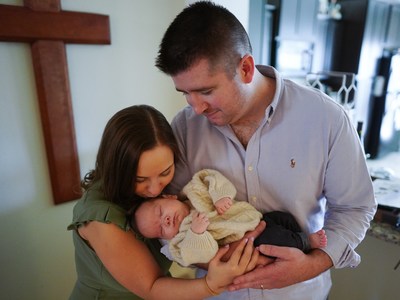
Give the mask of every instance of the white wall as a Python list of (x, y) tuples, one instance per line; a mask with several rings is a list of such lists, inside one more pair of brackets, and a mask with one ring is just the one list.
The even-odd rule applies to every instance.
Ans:
[[(67, 299), (76, 278), (71, 233), (65, 230), (71, 219), (74, 202), (55, 206), (52, 199), (32, 66), (30, 48), (27, 44), (0, 42), (0, 250), (0, 291), (2, 299)], [(154, 59), (157, 55), (158, 45), (167, 26), (174, 17), (185, 5), (184, 0), (165, 1), (151, 0), (142, 1), (122, 0), (116, 1), (62, 0), (62, 9), (106, 14), (110, 16), (112, 44), (107, 46), (67, 45), (67, 52), (77, 140), (82, 175), (93, 166), (100, 138), (106, 122), (117, 110), (130, 105), (141, 103), (151, 104), (158, 108), (170, 119), (185, 103), (180, 94), (176, 93), (171, 80), (154, 67)], [(0, 0), (0, 4), (22, 5), (22, 0)]]
[[(251, 0), (214, 0), (213, 2), (225, 7), (231, 11), (238, 19), (242, 24), (245, 29), (248, 30), (249, 26), (248, 27), (249, 19), (249, 1)], [(196, 2), (200, 1), (198, 0), (186, 0), (186, 4), (190, 4)]]

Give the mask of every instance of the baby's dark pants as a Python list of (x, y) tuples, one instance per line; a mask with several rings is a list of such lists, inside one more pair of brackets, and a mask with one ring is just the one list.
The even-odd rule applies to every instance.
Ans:
[(266, 223), (266, 228), (255, 241), (254, 244), (257, 246), (263, 244), (268, 244), (272, 245), (294, 247), (299, 249), (305, 251), (309, 250), (309, 244), (307, 236), (305, 233), (303, 233), (299, 225), (295, 219), (291, 214), (283, 212), (276, 211), (267, 213), (263, 214), (263, 219)]

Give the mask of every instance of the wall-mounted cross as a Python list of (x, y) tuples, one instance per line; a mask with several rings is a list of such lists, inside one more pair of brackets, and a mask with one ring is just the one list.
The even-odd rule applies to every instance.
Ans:
[(23, 7), (4, 5), (0, 5), (0, 41), (27, 42), (31, 44), (31, 50), (41, 117), (53, 194), (55, 205), (79, 198), (81, 194), (79, 186), (80, 182), (80, 171), (77, 151), (66, 55), (65, 43), (100, 44), (111, 44), (110, 35), (109, 17), (104, 15), (65, 11), (61, 10), (60, 0), (25, 0)]

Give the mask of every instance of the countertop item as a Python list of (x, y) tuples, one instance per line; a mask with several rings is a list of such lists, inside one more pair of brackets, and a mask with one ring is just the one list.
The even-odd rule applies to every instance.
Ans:
[[(397, 205), (393, 205), (386, 200), (394, 201), (394, 199), (387, 199), (387, 195), (382, 195), (379, 191), (375, 191), (377, 198), (382, 197), (378, 201), (378, 209), (376, 214), (366, 235), (372, 236), (384, 241), (400, 246), (400, 209), (396, 209)], [(400, 152), (390, 152), (392, 153), (382, 154), (378, 159), (368, 159), (367, 162), (372, 178), (385, 179), (390, 183), (391, 179), (395, 179), (391, 182), (398, 182), (396, 179), (400, 178)], [(395, 207), (387, 207), (381, 204), (387, 204)], [(394, 190), (390, 194), (395, 195)]]
[(367, 232), (368, 235), (372, 236), (377, 238), (400, 246), (400, 211), (396, 209), (390, 209), (383, 207), (379, 207), (373, 221), (371, 223), (370, 227)]

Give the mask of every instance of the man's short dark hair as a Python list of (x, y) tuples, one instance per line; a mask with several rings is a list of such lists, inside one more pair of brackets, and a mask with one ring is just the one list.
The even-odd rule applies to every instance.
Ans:
[(237, 18), (229, 11), (225, 8), (209, 1), (200, 1), (192, 4), (185, 8), (181, 13), (177, 15), (166, 31), (162, 40), (156, 60), (156, 67), (166, 74), (173, 76), (188, 69), (195, 63), (204, 58), (208, 60), (213, 66), (221, 64), (229, 72), (235, 72), (237, 65), (242, 57), (246, 54), (251, 54), (252, 50), (249, 38), (244, 28)]

